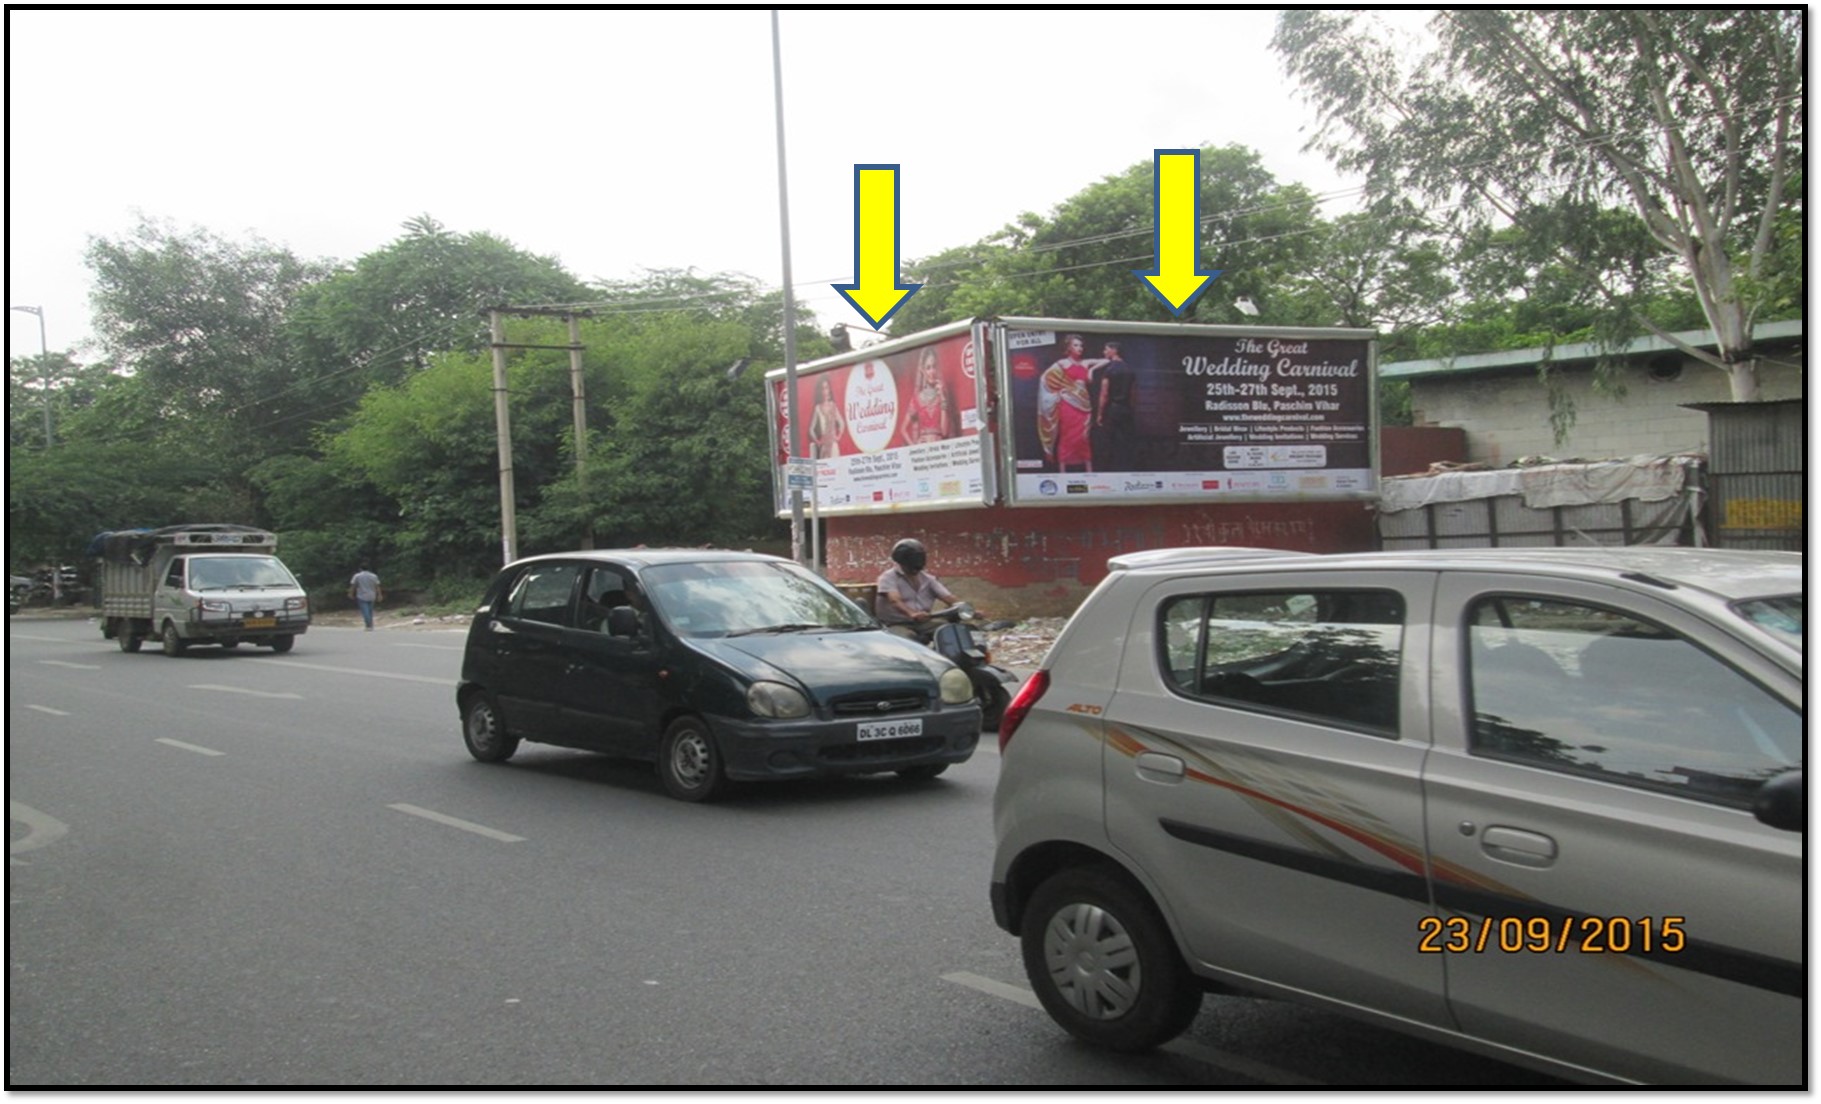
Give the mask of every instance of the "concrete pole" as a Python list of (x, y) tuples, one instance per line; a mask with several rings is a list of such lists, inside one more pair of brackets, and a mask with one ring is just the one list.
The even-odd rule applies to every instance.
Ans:
[(498, 447), (501, 506), (501, 528), (504, 562), (509, 563), (516, 559), (516, 532), (515, 503), (509, 418), (507, 378), (502, 314), (499, 310), (489, 310)]
[[(585, 507), (588, 501), (586, 490), (586, 433), (585, 388), (582, 359), (583, 347), (580, 342), (578, 315), (572, 313), (567, 316), (570, 345), (569, 350), (573, 400), (573, 413), (575, 444), (575, 462), (578, 490)], [(594, 534), (591, 514), (584, 524), (581, 539), (581, 549), (594, 549)]]

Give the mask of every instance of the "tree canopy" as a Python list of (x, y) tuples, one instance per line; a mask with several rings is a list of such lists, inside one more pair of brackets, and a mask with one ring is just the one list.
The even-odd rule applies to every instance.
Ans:
[(1462, 247), (1493, 242), (1499, 229), (1515, 230), (1533, 267), (1511, 275), (1557, 279), (1598, 298), (1582, 301), (1597, 335), (1612, 345), (1642, 329), (1675, 341), (1657, 314), (1662, 301), (1683, 289), (1718, 338), (1718, 353), (1684, 345), (1683, 351), (1728, 373), (1735, 400), (1751, 400), (1758, 394), (1751, 325), (1759, 320), (1800, 311), (1788, 238), (1801, 232), (1804, 15), (1799, 9), (1679, 8), (1447, 9), (1432, 20), (1433, 46), (1405, 52), (1369, 12), (1302, 8), (1282, 14), (1274, 44), (1319, 111), (1323, 124), (1313, 143), (1341, 168), (1365, 174), (1372, 199), (1421, 202)]
[[(36, 561), (69, 559), (101, 529), (227, 519), (283, 532), (288, 562), (313, 583), (341, 578), (359, 558), (389, 563), (399, 584), (463, 594), (499, 564), (499, 508), (488, 308), (573, 304), (582, 321), (588, 470), (578, 474), (566, 326), (550, 316), (509, 317), (507, 336), (507, 353), (522, 552), (574, 547), (591, 533), (610, 543), (744, 543), (775, 538), (761, 370), (730, 380), (725, 370), (737, 357), (777, 363), (782, 345), (782, 297), (745, 277), (664, 271), (595, 287), (491, 234), (456, 234), (421, 215), (396, 240), (348, 265), (304, 260), (257, 238), (235, 241), (146, 219), (125, 237), (91, 242), (98, 329), (107, 360), (83, 368), (61, 353), (13, 361), (9, 383), (9, 543), (14, 556)], [(828, 339), (804, 327), (797, 341), (806, 358), (828, 351)], [(57, 437), (47, 446), (43, 434), (47, 381)]]

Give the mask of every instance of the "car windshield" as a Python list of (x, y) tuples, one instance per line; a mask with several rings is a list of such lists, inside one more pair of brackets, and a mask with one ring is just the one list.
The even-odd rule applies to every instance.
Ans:
[(1758, 628), (1799, 648), (1803, 647), (1804, 627), (1804, 609), (1802, 595), (1785, 595), (1739, 602), (1733, 606), (1734, 611)]
[(296, 587), (296, 582), (281, 562), (271, 557), (238, 556), (234, 557), (192, 557), (190, 563), (190, 586), (197, 591), (243, 588)]
[(871, 617), (825, 582), (794, 564), (763, 561), (715, 561), (655, 566), (642, 574), (652, 605), (679, 634), (688, 637), (713, 637), (770, 632), (848, 631), (876, 627)]

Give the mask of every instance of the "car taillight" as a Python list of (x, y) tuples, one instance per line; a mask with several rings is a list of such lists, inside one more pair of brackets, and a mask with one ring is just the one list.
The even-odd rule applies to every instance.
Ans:
[(1048, 688), (1050, 679), (1047, 669), (1039, 669), (1028, 677), (1005, 709), (998, 728), (998, 749), (1003, 753), (1017, 728), (1033, 706)]

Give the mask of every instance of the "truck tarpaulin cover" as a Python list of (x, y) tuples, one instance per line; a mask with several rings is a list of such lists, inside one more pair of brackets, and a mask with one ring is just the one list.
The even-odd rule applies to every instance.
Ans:
[(169, 526), (157, 529), (134, 529), (103, 532), (92, 538), (86, 550), (87, 555), (97, 556), (110, 563), (142, 566), (149, 562), (155, 548), (160, 544), (178, 543), (197, 546), (221, 546), (224, 550), (270, 552), (275, 541), (271, 534), (253, 527), (212, 523)]
[[(829, 367), (805, 366), (797, 374), (798, 416), (806, 421), (802, 447), (816, 465), (814, 493), (818, 510), (834, 513), (860, 513), (909, 507), (982, 505), (987, 494), (985, 445), (980, 418), (980, 365), (971, 333), (963, 332), (880, 355), (851, 358)], [(784, 378), (770, 379), (779, 465), (787, 460), (788, 425)], [(780, 479), (780, 512), (789, 510), (785, 481)]]
[(1372, 454), (1373, 368), (1369, 338), (1227, 333), (1086, 332), (1015, 327), (1008, 323), (998, 355), (1004, 367), (1013, 501), (1023, 505), (1232, 497), (1307, 498), (1364, 498), (1375, 491)]

